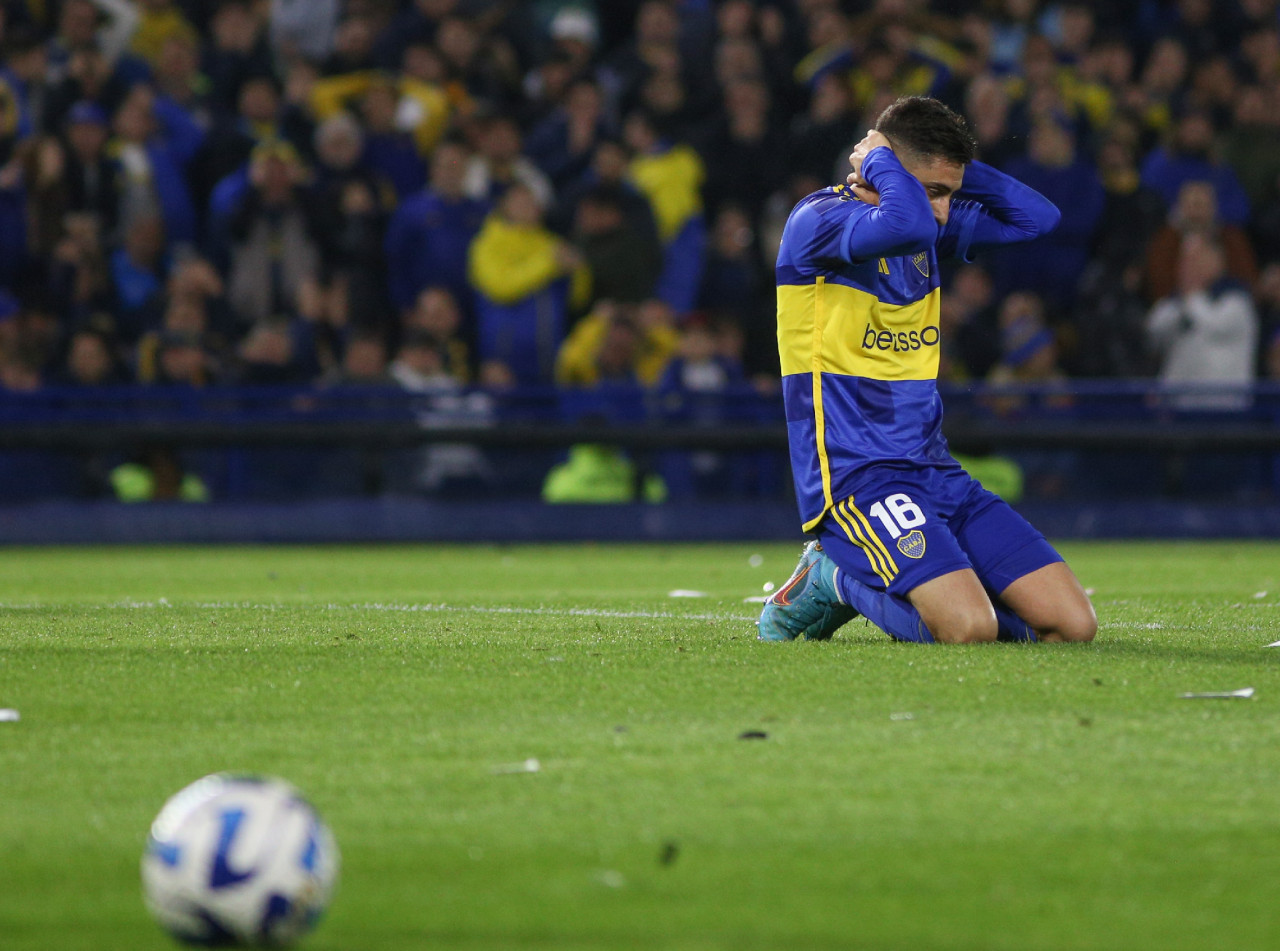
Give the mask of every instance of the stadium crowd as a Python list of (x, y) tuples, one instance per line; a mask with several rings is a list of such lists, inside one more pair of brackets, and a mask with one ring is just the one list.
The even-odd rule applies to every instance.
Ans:
[(1031, 184), (1063, 209), (1062, 225), (1048, 238), (964, 263), (945, 274), (942, 379), (957, 381), (1151, 376), (1238, 381), (1280, 376), (1280, 28), (1276, 0), (985, 0), (534, 0), (4, 0), (0, 37), (0, 389), (142, 384), (387, 383), (421, 390), (470, 384), (590, 386), (605, 379), (709, 391), (743, 380), (777, 386), (771, 267), (783, 223), (798, 197), (844, 178), (849, 150), (888, 102), (902, 94), (933, 94), (969, 115), (984, 160)]

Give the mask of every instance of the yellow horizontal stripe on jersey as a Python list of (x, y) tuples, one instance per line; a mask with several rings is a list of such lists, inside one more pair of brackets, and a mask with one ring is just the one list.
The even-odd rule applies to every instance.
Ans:
[[(777, 330), (783, 375), (817, 371), (888, 381), (936, 379), (939, 360), (939, 292), (936, 288), (921, 300), (905, 305), (885, 304), (869, 292), (841, 284), (827, 282), (809, 285), (782, 285), (777, 288)], [(818, 323), (819, 294), (821, 298), (822, 322)]]

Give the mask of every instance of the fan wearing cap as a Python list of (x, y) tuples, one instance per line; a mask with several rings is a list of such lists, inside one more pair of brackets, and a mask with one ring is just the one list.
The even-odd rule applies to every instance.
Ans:
[(99, 105), (90, 101), (81, 101), (74, 104), (68, 114), (65, 130), (66, 149), (66, 166), (63, 178), (68, 192), (68, 210), (95, 214), (103, 233), (113, 233), (118, 220), (121, 189), (121, 169), (119, 163), (108, 155), (106, 149), (109, 132), (109, 117)]

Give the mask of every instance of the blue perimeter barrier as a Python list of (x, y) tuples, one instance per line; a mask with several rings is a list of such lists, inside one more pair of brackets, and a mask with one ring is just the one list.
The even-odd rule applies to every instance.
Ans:
[[(50, 389), (31, 394), (0, 393), (0, 517), (0, 544), (248, 543), (784, 540), (801, 538), (789, 489), (754, 488), (755, 497), (673, 498), (661, 505), (545, 505), (537, 498), (537, 482), (550, 455), (581, 441), (612, 442), (638, 455), (703, 450), (756, 452), (785, 466), (785, 428), (780, 398), (744, 388), (714, 394), (660, 393), (619, 385), (590, 391), (406, 391), (393, 388)], [(1046, 387), (943, 387), (948, 436), (955, 450), (1019, 453), (1052, 469), (1064, 455), (1087, 459), (1071, 479), (1072, 498), (1029, 497), (1018, 508), (1051, 538), (1280, 538), (1280, 387), (1164, 389), (1147, 380)], [(345, 452), (404, 454), (434, 444), (463, 440), (481, 446), (508, 471), (518, 471), (518, 456), (531, 451), (537, 465), (486, 496), (447, 499), (398, 491), (390, 482), (362, 481)], [(123, 460), (132, 449), (159, 442), (219, 463), (224, 473), (208, 504), (119, 503), (85, 495), (74, 459)], [(316, 454), (338, 459), (346, 481), (317, 482)], [(1200, 491), (1237, 478), (1246, 473), (1231, 498)], [(251, 477), (253, 464), (278, 477), (267, 492)], [(1142, 468), (1151, 461), (1172, 463), (1165, 470)]]
[[(362, 499), (296, 503), (126, 504), (105, 502), (45, 502), (0, 509), (0, 545), (84, 544), (439, 543), (778, 541), (802, 540), (794, 506), (783, 503), (689, 503), (552, 506), (533, 501), (451, 503), (403, 499)], [(1172, 502), (1083, 503), (1035, 503), (1019, 505), (1019, 510), (1051, 539), (1208, 538), (1280, 539), (1280, 505), (1199, 504)]]

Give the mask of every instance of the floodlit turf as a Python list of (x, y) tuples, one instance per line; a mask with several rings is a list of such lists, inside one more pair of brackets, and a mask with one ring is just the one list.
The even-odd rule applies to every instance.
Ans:
[[(963, 648), (897, 645), (856, 621), (828, 643), (762, 644), (754, 639), (752, 596), (790, 574), (797, 545), (36, 550), (0, 551), (0, 706), (20, 710), (20, 722), (0, 724), (0, 947), (6, 951), (147, 951), (171, 946), (146, 915), (139, 896), (138, 859), (149, 822), (168, 795), (201, 775), (226, 768), (279, 774), (299, 785), (326, 815), (343, 851), (342, 881), (330, 912), (305, 949), (735, 949), (1017, 949), (1273, 949), (1280, 946), (1280, 650), (1263, 646), (1280, 638), (1280, 545), (1226, 543), (1067, 545), (1063, 549), (1095, 597), (1102, 632), (1093, 646), (1009, 645)], [(1254, 700), (1185, 700), (1180, 692), (1256, 687)], [(502, 771), (531, 757), (542, 764), (538, 773)], [(704, 599), (669, 598), (673, 588), (706, 592)]]

